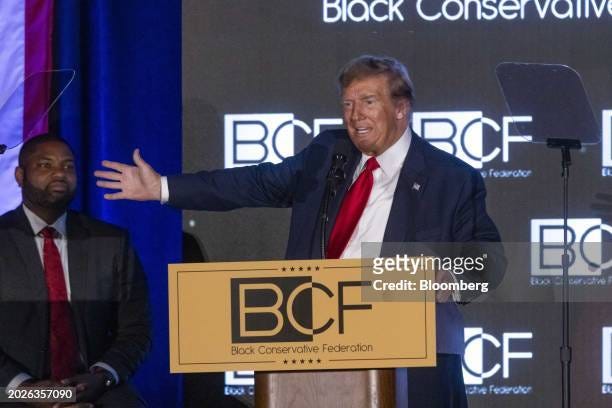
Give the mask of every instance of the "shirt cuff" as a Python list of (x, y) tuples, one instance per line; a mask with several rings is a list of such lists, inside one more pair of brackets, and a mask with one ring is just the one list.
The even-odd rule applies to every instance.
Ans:
[(24, 382), (33, 378), (29, 375), (25, 373), (19, 373), (10, 381), (6, 387), (6, 390), (11, 390), (15, 389), (21, 385)]
[(160, 202), (162, 205), (167, 203), (169, 200), (169, 190), (167, 176), (161, 176), (161, 187)]
[[(451, 297), (454, 302), (457, 303), (461, 301), (461, 292), (459, 289), (455, 289), (451, 291)], [(453, 284), (456, 284), (460, 282), (455, 274), (455, 273), (448, 269), (442, 269), (444, 272), (450, 275), (453, 282)]]
[(111, 373), (115, 381), (115, 384), (119, 384), (119, 378), (117, 372), (109, 365), (103, 362), (97, 362), (91, 366), (90, 369), (95, 367), (99, 367)]

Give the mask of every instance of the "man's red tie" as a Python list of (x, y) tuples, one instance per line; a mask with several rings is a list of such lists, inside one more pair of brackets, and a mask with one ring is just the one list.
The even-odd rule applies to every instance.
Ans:
[(365, 168), (351, 187), (344, 198), (333, 228), (331, 232), (326, 257), (329, 259), (335, 259), (340, 258), (348, 243), (365, 208), (373, 186), (373, 171), (380, 167), (375, 157), (371, 157), (366, 162)]
[(58, 249), (53, 239), (57, 232), (51, 227), (46, 227), (40, 233), (44, 237), (43, 256), (45, 278), (48, 292), (49, 308), (49, 342), (51, 375), (52, 379), (59, 380), (73, 376), (77, 372), (78, 356), (78, 349), (71, 311), (67, 295), (67, 291), (61, 259)]

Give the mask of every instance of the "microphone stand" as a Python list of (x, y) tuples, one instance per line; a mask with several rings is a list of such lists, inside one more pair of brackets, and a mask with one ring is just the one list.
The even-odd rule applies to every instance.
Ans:
[(326, 232), (328, 220), (328, 212), (329, 204), (336, 193), (338, 185), (343, 182), (346, 176), (343, 168), (345, 165), (347, 160), (345, 155), (341, 153), (334, 153), (331, 166), (327, 176), (323, 203), (321, 215), (321, 259), (326, 259)]
[(569, 296), (570, 292), (569, 283), (569, 261), (567, 233), (568, 211), (569, 179), (569, 167), (571, 164), (571, 158), (570, 149), (581, 149), (582, 146), (580, 141), (575, 139), (563, 139), (549, 138), (547, 141), (547, 147), (557, 149), (561, 149), (562, 159), (561, 158), (563, 185), (563, 233), (564, 237), (563, 246), (564, 250), (561, 259), (563, 277), (562, 296), (562, 344), (560, 350), (560, 357), (562, 368), (562, 408), (570, 408), (571, 403), (570, 399), (571, 393), (570, 366), (572, 358), (572, 350), (570, 344), (569, 317), (570, 311)]

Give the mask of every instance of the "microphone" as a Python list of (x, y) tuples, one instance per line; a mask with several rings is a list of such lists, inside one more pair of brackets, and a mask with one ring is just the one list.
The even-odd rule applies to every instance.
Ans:
[(346, 179), (346, 174), (344, 168), (347, 161), (347, 157), (350, 147), (348, 140), (343, 140), (338, 143), (332, 156), (332, 162), (326, 178), (326, 185), (321, 213), (321, 259), (325, 259), (326, 245), (326, 233), (328, 218), (328, 208), (332, 198), (336, 195), (338, 186)]
[(333, 154), (332, 163), (330, 169), (327, 176), (327, 183), (333, 197), (335, 194), (338, 186), (345, 180), (346, 176), (344, 169), (344, 167), (347, 161), (346, 155), (340, 152), (336, 152)]
[(5, 153), (6, 149), (7, 151), (7, 146), (3, 144), (0, 144), (0, 155)]

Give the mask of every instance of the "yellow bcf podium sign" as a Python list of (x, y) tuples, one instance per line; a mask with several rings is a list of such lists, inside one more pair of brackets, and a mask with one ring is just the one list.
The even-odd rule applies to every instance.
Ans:
[[(372, 292), (372, 280), (365, 277), (363, 260), (310, 260), (302, 261), (239, 262), (169, 265), (170, 339), (171, 372), (217, 372), (229, 370), (281, 371), (288, 370), (313, 370), (435, 366), (435, 292), (421, 291), (409, 301), (390, 301), (384, 296), (363, 296)], [(421, 270), (408, 278), (414, 280), (433, 280), (433, 271)]]

